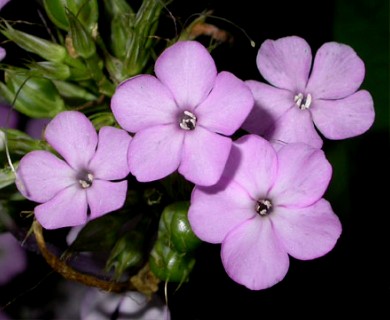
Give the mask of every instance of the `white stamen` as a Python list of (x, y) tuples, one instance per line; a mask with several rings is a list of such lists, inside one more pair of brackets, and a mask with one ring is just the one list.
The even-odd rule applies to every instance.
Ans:
[(267, 199), (262, 199), (264, 200), (258, 200), (256, 203), (256, 207), (255, 209), (257, 213), (261, 216), (265, 216), (270, 213), (271, 209), (272, 209), (272, 205), (271, 201)]
[(309, 109), (312, 101), (312, 97), (311, 94), (307, 94), (306, 97), (301, 93), (300, 93), (294, 97), (294, 101), (299, 108), (299, 109), (304, 110)]
[(192, 112), (188, 111), (184, 111), (184, 115), (181, 118), (179, 124), (181, 129), (186, 130), (194, 130), (196, 126), (197, 119), (195, 115)]
[(88, 173), (85, 178), (81, 179), (78, 180), (82, 188), (84, 189), (88, 188), (92, 186), (92, 183), (94, 178), (92, 174), (90, 173)]

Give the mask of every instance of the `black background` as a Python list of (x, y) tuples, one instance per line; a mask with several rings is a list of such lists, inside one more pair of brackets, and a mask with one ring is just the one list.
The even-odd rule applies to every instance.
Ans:
[[(189, 282), (179, 287), (168, 285), (169, 305), (173, 320), (238, 319), (262, 319), (281, 316), (308, 318), (367, 315), (376, 320), (381, 313), (383, 318), (390, 317), (389, 245), (388, 202), (389, 196), (389, 126), (374, 126), (366, 134), (344, 141), (325, 141), (324, 148), (334, 166), (334, 175), (327, 196), (343, 225), (343, 232), (335, 248), (326, 256), (310, 261), (299, 261), (291, 258), (290, 270), (284, 280), (273, 287), (262, 291), (251, 291), (235, 283), (226, 275), (220, 260), (220, 245), (203, 244), (197, 253), (197, 262)], [(219, 71), (228, 70), (244, 80), (251, 79), (262, 80), (255, 63), (258, 48), (263, 41), (296, 34), (306, 39), (312, 48), (313, 54), (324, 42), (335, 41), (334, 21), (338, 1), (307, 2), (299, 1), (256, 1), (244, 0), (228, 2), (220, 1), (177, 1), (168, 6), (171, 15), (176, 18), (176, 28), (190, 19), (192, 15), (212, 8), (213, 15), (224, 19), (215, 18), (207, 21), (231, 32), (234, 41), (230, 44), (223, 44), (212, 52)], [(35, 279), (22, 278), (13, 283), (12, 293), (24, 292), (9, 308), (10, 312), (17, 310), (19, 304), (42, 304), (53, 291), (52, 281), (58, 281), (57, 275), (52, 275), (30, 290), (49, 270), (43, 261), (33, 255), (31, 259), (35, 269), (28, 271)], [(13, 0), (1, 14), (27, 17), (34, 6), (30, 1)], [(167, 18), (161, 26), (161, 35), (175, 34), (175, 26), (167, 12)], [(374, 96), (374, 102), (378, 100), (387, 102), (374, 107), (386, 110), (380, 114), (388, 117), (388, 91), (379, 93), (385, 97)], [(388, 19), (382, 23), (388, 29), (381, 50), (389, 51)], [(382, 71), (387, 74), (387, 89), (388, 87), (388, 62)], [(245, 33), (256, 43), (255, 48), (251, 47), (249, 40)], [(361, 41), (369, 46), (370, 38), (362, 38)], [(388, 5), (379, 6), (378, 10), (388, 9)], [(372, 56), (378, 48), (372, 48)], [(21, 4), (26, 11), (21, 11)]]

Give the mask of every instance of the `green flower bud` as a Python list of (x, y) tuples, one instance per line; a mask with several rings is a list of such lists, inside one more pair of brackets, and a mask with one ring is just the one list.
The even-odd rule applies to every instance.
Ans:
[(169, 238), (172, 243), (175, 250), (179, 252), (190, 252), (196, 249), (200, 245), (201, 241), (193, 232), (190, 226), (187, 215), (188, 216), (189, 202), (185, 201), (174, 203), (166, 207), (163, 212), (160, 222), (159, 231), (162, 234), (166, 234)]
[(99, 129), (105, 126), (114, 126), (116, 122), (112, 112), (99, 112), (101, 113), (96, 113), (92, 115), (91, 115), (90, 119), (96, 129), (97, 130), (101, 130)]
[(90, 31), (83, 26), (83, 25), (75, 15), (70, 11), (68, 10), (66, 11), (69, 23), (70, 33), (71, 38), (73, 47), (76, 51), (82, 58), (87, 59), (93, 56), (96, 51), (96, 47)]
[(85, 89), (84, 88), (70, 82), (63, 81), (57, 80), (53, 80), (53, 83), (57, 89), (60, 93), (62, 97), (69, 99), (75, 100), (79, 100), (92, 101), (97, 99), (98, 97)]
[(42, 62), (33, 62), (28, 65), (28, 66), (31, 71), (35, 76), (58, 80), (65, 80), (69, 78), (70, 76), (70, 69), (68, 66), (61, 63), (54, 62), (48, 61), (44, 61)]
[(47, 60), (55, 62), (61, 62), (66, 58), (67, 54), (66, 48), (58, 44), (52, 42), (17, 30), (13, 28), (3, 19), (3, 25), (0, 25), (0, 32), (6, 37), (10, 40), (14, 42), (20, 47), (26, 51), (34, 53)]
[[(0, 135), (3, 135), (3, 139), (7, 138), (8, 149), (11, 154), (22, 156), (32, 151), (37, 150), (50, 150), (49, 145), (45, 142), (41, 140), (32, 138), (31, 136), (19, 130), (14, 129), (10, 129), (1, 129)], [(0, 147), (1, 152), (1, 145)], [(1, 140), (1, 136), (0, 139)]]
[(138, 231), (132, 230), (123, 236), (119, 238), (111, 252), (106, 265), (108, 271), (112, 268), (114, 268), (115, 277), (119, 279), (122, 274), (127, 270), (132, 267), (139, 267), (143, 260), (143, 248), (144, 238), (142, 234)]
[(87, 30), (91, 30), (95, 26), (98, 19), (98, 13), (99, 13), (97, 0), (43, 0), (44, 7), (48, 16), (53, 23), (58, 27), (68, 32), (70, 27), (67, 17), (66, 10), (68, 10), (74, 14), (79, 20)]
[(0, 82), (0, 94), (12, 104), (13, 103), (15, 109), (28, 116), (34, 118), (52, 118), (60, 112), (65, 110), (65, 104), (58, 91), (51, 80), (27, 75), (26, 72), (22, 73), (15, 70), (5, 70), (5, 78), (7, 86)]
[(151, 252), (149, 260), (150, 267), (153, 273), (159, 278), (164, 281), (178, 282), (182, 283), (183, 282), (188, 281), (189, 276), (195, 264), (195, 260), (193, 256), (178, 252), (172, 249), (161, 241), (157, 241)]

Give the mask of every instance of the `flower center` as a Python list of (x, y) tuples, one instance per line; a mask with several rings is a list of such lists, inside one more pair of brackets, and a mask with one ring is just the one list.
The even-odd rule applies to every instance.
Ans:
[(94, 177), (91, 173), (84, 171), (77, 176), (78, 181), (80, 185), (83, 189), (86, 189), (92, 186), (94, 178)]
[(179, 124), (181, 129), (186, 130), (194, 130), (196, 126), (197, 119), (195, 115), (192, 112), (188, 111), (184, 111), (183, 115), (181, 116)]
[(307, 94), (305, 97), (303, 93), (300, 93), (294, 97), (294, 101), (299, 108), (299, 109), (304, 110), (309, 109), (310, 106), (312, 101), (312, 97), (311, 94)]
[(265, 216), (271, 213), (272, 209), (272, 203), (270, 200), (266, 199), (260, 199), (262, 200), (258, 200), (256, 203), (255, 209), (257, 213), (261, 216)]

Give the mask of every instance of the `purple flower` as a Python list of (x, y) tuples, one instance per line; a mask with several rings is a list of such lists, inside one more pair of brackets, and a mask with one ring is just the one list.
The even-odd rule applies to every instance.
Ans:
[(127, 80), (118, 87), (112, 98), (111, 106), (118, 123), (125, 129), (136, 134), (129, 148), (128, 156), (130, 171), (141, 182), (157, 180), (167, 176), (176, 170), (188, 180), (199, 185), (211, 185), (217, 182), (221, 175), (231, 149), (232, 141), (230, 137), (242, 124), (253, 106), (253, 98), (250, 91), (243, 81), (228, 72), (217, 72), (216, 65), (206, 48), (196, 41), (182, 41), (176, 43), (164, 51), (157, 60), (155, 66), (155, 75), (140, 75)]
[(331, 178), (332, 168), (321, 150), (302, 143), (288, 144), (282, 147), (277, 154), (269, 142), (257, 135), (246, 135), (236, 141), (221, 179), (216, 185), (209, 187), (195, 187), (191, 199), (191, 205), (189, 211), (189, 220), (194, 232), (200, 239), (212, 243), (222, 243), (221, 252), (222, 262), (227, 273), (233, 280), (253, 290), (265, 289), (282, 280), (288, 271), (289, 265), (288, 255), (301, 260), (313, 259), (328, 253), (334, 246), (341, 233), (341, 224), (328, 202), (322, 198)]
[(6, 54), (6, 50), (2, 47), (0, 47), (0, 61), (1, 61), (5, 58)]
[(363, 61), (359, 58), (353, 49), (347, 45), (334, 42), (325, 43), (317, 52), (312, 66), (312, 56), (310, 47), (304, 39), (294, 36), (275, 40), (267, 40), (261, 45), (257, 57), (257, 65), (261, 74), (272, 86), (251, 79), (246, 82), (251, 89), (255, 99), (255, 106), (243, 126), (248, 132), (262, 135), (268, 139), (277, 140), (289, 143), (294, 142), (306, 142), (318, 148), (322, 148), (322, 141), (315, 127), (328, 139), (343, 139), (360, 135), (370, 128), (373, 123), (375, 115), (372, 98), (369, 92), (362, 90), (356, 92), (362, 83), (365, 75), (365, 69)]
[(59, 114), (46, 126), (45, 137), (48, 143), (62, 156), (63, 160), (48, 151), (33, 151), (25, 155), (20, 161), (17, 171), (18, 176), (17, 185), (20, 192), (27, 198), (41, 204), (36, 207), (34, 211), (36, 219), (47, 229), (52, 229), (85, 224), (89, 219), (93, 219), (122, 207), (126, 198), (127, 186), (127, 181), (114, 182), (109, 180), (119, 180), (125, 178), (129, 172), (127, 162), (127, 151), (131, 138), (126, 131), (112, 127), (105, 127), (101, 128), (98, 135), (89, 119), (82, 113), (75, 111), (67, 111)]
[(0, 233), (0, 285), (6, 284), (12, 280), (16, 276), (21, 273), (26, 269), (27, 265), (27, 258), (26, 253), (14, 236), (10, 232)]
[(11, 1), (9, 0), (0, 0), (0, 10), (9, 2)]

